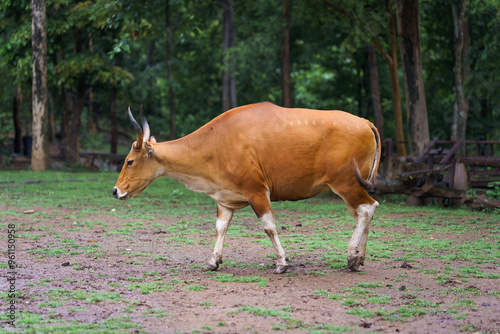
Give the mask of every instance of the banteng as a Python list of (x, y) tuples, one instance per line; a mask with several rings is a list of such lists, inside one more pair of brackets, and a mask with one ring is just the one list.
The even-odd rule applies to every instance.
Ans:
[(348, 268), (354, 270), (363, 265), (370, 223), (378, 204), (365, 190), (372, 186), (377, 173), (381, 150), (378, 131), (369, 121), (342, 111), (326, 111), (303, 109), (287, 109), (265, 102), (235, 108), (222, 114), (191, 134), (181, 139), (160, 143), (150, 136), (150, 130), (141, 108), (142, 131), (129, 109), (129, 115), (137, 135), (113, 191), (113, 197), (123, 200), (138, 194), (159, 176), (167, 176), (178, 180), (191, 190), (207, 194), (217, 202), (216, 243), (212, 256), (204, 270), (216, 270), (222, 262), (222, 251), (224, 239), (233, 215), (234, 211), (250, 205), (262, 224), (264, 230), (272, 241), (277, 257), (275, 273), (285, 273), (288, 267), (283, 249), (278, 238), (271, 201), (297, 200), (309, 198), (329, 189), (342, 198), (356, 221), (356, 227), (348, 246)]

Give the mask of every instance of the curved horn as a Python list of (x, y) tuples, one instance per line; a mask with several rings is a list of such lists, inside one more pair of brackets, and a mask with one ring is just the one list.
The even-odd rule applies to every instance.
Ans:
[(134, 118), (131, 111), (130, 107), (129, 105), (128, 110), (129, 117), (133, 125), (137, 136), (137, 140), (135, 148), (139, 149), (142, 148), (143, 140), (144, 137), (143, 134), (142, 130), (140, 126)]
[(143, 105), (141, 105), (140, 112), (142, 124), (144, 131), (144, 141), (149, 141), (150, 139), (150, 130), (149, 125), (144, 115), (143, 110)]

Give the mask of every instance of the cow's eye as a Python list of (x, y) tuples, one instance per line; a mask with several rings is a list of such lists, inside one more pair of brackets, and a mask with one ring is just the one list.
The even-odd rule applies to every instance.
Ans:
[(131, 166), (132, 165), (134, 161), (133, 160), (129, 160), (128, 162), (127, 160), (127, 166)]

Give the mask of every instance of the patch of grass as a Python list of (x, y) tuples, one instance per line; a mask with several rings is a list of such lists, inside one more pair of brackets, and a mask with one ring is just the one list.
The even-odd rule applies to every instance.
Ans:
[(372, 295), (376, 294), (375, 292), (367, 289), (359, 288), (348, 288), (343, 290), (344, 292), (348, 292), (352, 295), (357, 296), (368, 295)]
[(261, 308), (250, 306), (242, 306), (236, 311), (229, 314), (237, 314), (240, 312), (245, 311), (252, 314), (264, 317), (271, 317), (269, 316), (277, 317), (284, 321), (286, 330), (287, 329), (299, 328), (307, 325), (303, 321), (296, 319), (292, 318), (290, 311), (284, 311), (283, 309), (279, 310), (277, 309)]
[(328, 297), (329, 299), (334, 300), (340, 300), (345, 297), (344, 295), (340, 294), (330, 294)]
[(142, 314), (147, 315), (154, 315), (158, 318), (169, 316), (171, 316), (171, 314), (169, 313), (165, 313), (165, 311), (161, 309), (152, 308), (143, 312), (142, 313)]
[[(67, 249), (57, 248), (43, 248), (39, 249), (34, 249), (28, 250), (25, 252), (30, 253), (39, 254), (43, 254), (54, 257), (59, 257), (62, 255), (67, 253), (68, 251)], [(76, 253), (79, 254), (80, 252)]]
[(420, 317), (425, 315), (431, 311), (428, 310), (419, 308), (404, 306), (403, 306), (390, 313), (392, 315), (398, 315), (405, 318), (412, 317)]
[(452, 316), (452, 319), (456, 320), (465, 319), (467, 315), (467, 312), (463, 313), (462, 313)]
[(341, 333), (348, 332), (354, 330), (352, 327), (344, 326), (336, 326), (328, 324), (324, 324), (320, 325), (317, 325), (310, 328), (310, 334), (331, 333)]
[(93, 304), (108, 300), (114, 300), (112, 301), (121, 300), (120, 295), (119, 293), (109, 292), (94, 292), (96, 293), (91, 293), (85, 300), (88, 302)]
[(444, 289), (438, 292), (437, 295), (462, 295), (477, 296), (484, 295), (484, 293), (479, 289), (475, 287), (467, 287), (465, 288), (454, 288)]
[(173, 286), (166, 283), (162, 281), (154, 281), (156, 282), (136, 283), (130, 284), (125, 287), (130, 290), (140, 289), (141, 294), (148, 294), (152, 292), (161, 292), (171, 290), (173, 289)]
[(324, 276), (328, 275), (329, 274), (325, 271), (311, 271), (306, 273), (308, 275)]
[(369, 303), (374, 304), (390, 304), (391, 302), (392, 297), (387, 295), (383, 295), (385, 296), (380, 296), (368, 297), (367, 300)]
[(459, 272), (455, 275), (458, 277), (462, 277), (481, 278), (486, 278), (486, 274), (482, 272), (478, 266), (465, 266), (467, 267), (463, 267), (459, 268)]
[(103, 321), (92, 323), (72, 322), (60, 324), (52, 324), (53, 320), (46, 320), (42, 315), (26, 312), (20, 312), (18, 321), (15, 324), (22, 328), (30, 327), (27, 333), (43, 333), (68, 334), (91, 333), (111, 333), (129, 331), (132, 329), (142, 329), (142, 324), (132, 322), (129, 317), (109, 318)]
[(353, 309), (348, 311), (345, 313), (358, 316), (362, 318), (366, 318), (373, 317), (374, 315), (374, 313), (370, 311), (363, 308), (355, 308)]
[(360, 301), (348, 298), (342, 301), (342, 305), (349, 307), (352, 307), (361, 305), (361, 303)]
[(207, 290), (208, 288), (207, 286), (197, 285), (189, 285), (185, 287), (187, 288), (185, 289), (192, 291), (198, 291)]
[(220, 282), (233, 282), (246, 283), (253, 282), (257, 283), (257, 286), (263, 287), (267, 285), (268, 281), (266, 278), (258, 276), (246, 276), (236, 277), (232, 274), (217, 274), (215, 277), (209, 278)]
[(475, 301), (471, 299), (466, 299), (460, 298), (457, 302), (451, 305), (451, 307), (467, 307), (475, 310), (479, 308), (478, 307)]
[(355, 285), (356, 287), (365, 288), (378, 288), (384, 286), (384, 283), (379, 281), (380, 282), (362, 282)]

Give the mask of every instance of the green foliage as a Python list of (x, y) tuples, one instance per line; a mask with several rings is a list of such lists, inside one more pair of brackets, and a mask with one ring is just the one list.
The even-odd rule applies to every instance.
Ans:
[(500, 181), (496, 181), (494, 182), (490, 182), (488, 185), (489, 189), (486, 192), (488, 199), (493, 200), (500, 200)]
[[(165, 2), (157, 0), (137, 1), (92, 0), (88, 1), (47, 0), (48, 78), (51, 108), (58, 125), (63, 115), (63, 92), (75, 93), (80, 84), (92, 87), (101, 129), (108, 129), (111, 121), (107, 112), (111, 90), (117, 92), (118, 122), (124, 133), (133, 133), (125, 114), (126, 106), (144, 104), (153, 133), (162, 141), (170, 135), (169, 86), (173, 86), (175, 92), (177, 132), (179, 136), (187, 135), (209, 120), (221, 113), (222, 73), (226, 65), (222, 63), (222, 7), (212, 1), (170, 1), (172, 40), (172, 80), (166, 76), (166, 53)], [(303, 0), (292, 2), (290, 34), (293, 96), (295, 106), (323, 109), (342, 109), (373, 120), (366, 48), (376, 38), (386, 50), (391, 39), (387, 25), (389, 14), (382, 1), (335, 1), (336, 10), (319, 1)], [(281, 104), (281, 2), (256, 0), (234, 6), (235, 45), (228, 52), (235, 60), (235, 72), (239, 105), (263, 101)], [(497, 139), (500, 127), (500, 75), (497, 64), (497, 55), (500, 47), (498, 5), (495, 0), (476, 0), (468, 2), (470, 74), (465, 83), (465, 91), (469, 104), (468, 139)], [(455, 96), (452, 87), (454, 62), (451, 5), (448, 0), (421, 3), (420, 15), (424, 79), (431, 135), (449, 138), (452, 106)], [(11, 115), (15, 83), (24, 97), (21, 113), (24, 133), (30, 133), (31, 115), (27, 99), (31, 91), (31, 1), (0, 0), (0, 101), (4, 107), (0, 112), (1, 142), (8, 142), (13, 131)], [(387, 137), (393, 137), (394, 129), (391, 86), (385, 59), (378, 53), (379, 82)], [(107, 146), (87, 144), (84, 148), (107, 150)], [(85, 106), (82, 117), (85, 125), (90, 116)], [(82, 138), (87, 135), (87, 126), (82, 126)]]

